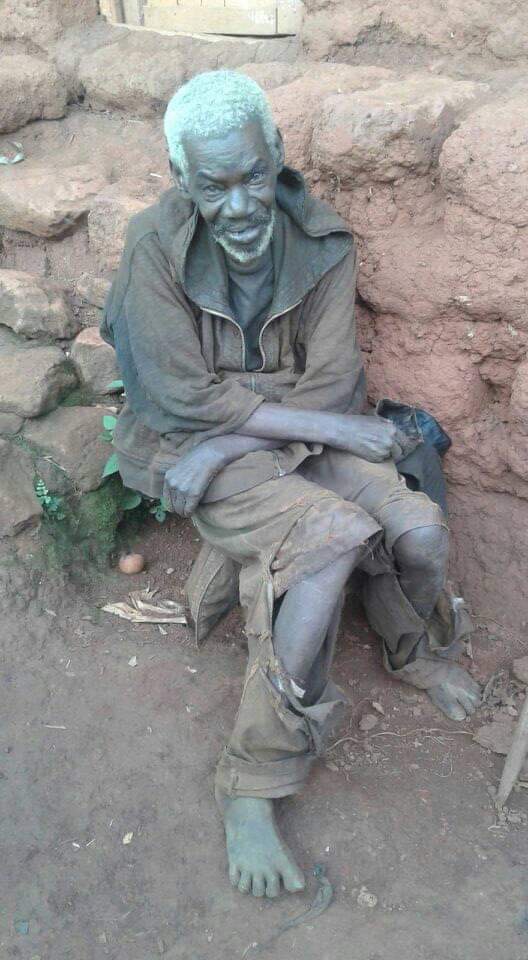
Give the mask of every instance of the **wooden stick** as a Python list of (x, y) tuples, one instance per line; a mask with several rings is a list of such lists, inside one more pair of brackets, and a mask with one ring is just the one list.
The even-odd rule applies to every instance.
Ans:
[(106, 17), (109, 22), (120, 23), (124, 22), (124, 14), (122, 0), (100, 0), (100, 11), (102, 15)]
[(527, 692), (518, 722), (515, 728), (512, 744), (506, 758), (497, 794), (496, 805), (499, 810), (505, 804), (511, 792), (525, 760), (528, 754), (528, 692)]

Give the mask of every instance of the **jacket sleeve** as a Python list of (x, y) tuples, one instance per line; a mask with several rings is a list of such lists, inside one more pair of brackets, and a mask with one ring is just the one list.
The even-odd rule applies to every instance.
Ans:
[(105, 307), (101, 331), (103, 338), (115, 347), (128, 402), (141, 423), (160, 433), (183, 432), (207, 432), (209, 437), (235, 432), (264, 399), (233, 380), (221, 381), (215, 373), (208, 370), (202, 353), (194, 312), (180, 285), (173, 279), (169, 264), (159, 245), (156, 235), (153, 231), (140, 238), (130, 253), (126, 250)]
[(300, 344), (305, 354), (305, 369), (293, 389), (281, 402), (290, 406), (339, 413), (351, 413), (362, 412), (365, 396), (365, 382), (361, 354), (356, 340), (355, 321), (356, 254), (355, 247), (350, 253), (327, 273), (310, 293), (303, 304)]

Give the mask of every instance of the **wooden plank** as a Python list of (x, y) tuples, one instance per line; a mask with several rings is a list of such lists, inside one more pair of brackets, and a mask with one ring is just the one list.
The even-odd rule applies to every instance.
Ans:
[(225, 0), (226, 7), (241, 10), (254, 10), (262, 8), (268, 8), (273, 5), (276, 7), (278, 5), (270, 3), (270, 0)]
[(124, 16), (124, 23), (140, 26), (143, 22), (143, 14), (144, 0), (122, 0)]
[(100, 0), (99, 6), (101, 15), (105, 17), (109, 22), (118, 23), (124, 22), (124, 14), (121, 0)]
[(265, 7), (252, 9), (218, 8), (193, 8), (174, 4), (161, 7), (148, 3), (144, 10), (145, 26), (153, 29), (170, 30), (181, 32), (257, 36), (272, 36), (276, 34), (277, 20), (277, 7), (271, 3)]
[(277, 9), (277, 34), (295, 35), (299, 33), (301, 28), (304, 8), (304, 4), (298, 0), (278, 0)]

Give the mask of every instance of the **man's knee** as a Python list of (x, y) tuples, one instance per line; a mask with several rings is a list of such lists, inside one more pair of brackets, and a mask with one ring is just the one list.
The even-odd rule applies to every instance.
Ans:
[(421, 569), (425, 572), (440, 574), (444, 573), (447, 563), (449, 543), (449, 536), (446, 528), (439, 525), (432, 525), (411, 530), (401, 535), (395, 543), (393, 549), (396, 562), (400, 570)]

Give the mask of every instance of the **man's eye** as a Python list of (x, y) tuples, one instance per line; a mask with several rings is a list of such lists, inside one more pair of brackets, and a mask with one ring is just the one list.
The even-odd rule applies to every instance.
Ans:
[(204, 187), (203, 192), (207, 197), (213, 199), (221, 193), (220, 187), (211, 184)]
[(249, 175), (248, 180), (249, 183), (258, 183), (262, 182), (265, 178), (265, 172), (261, 170), (256, 170), (258, 171), (254, 171)]

